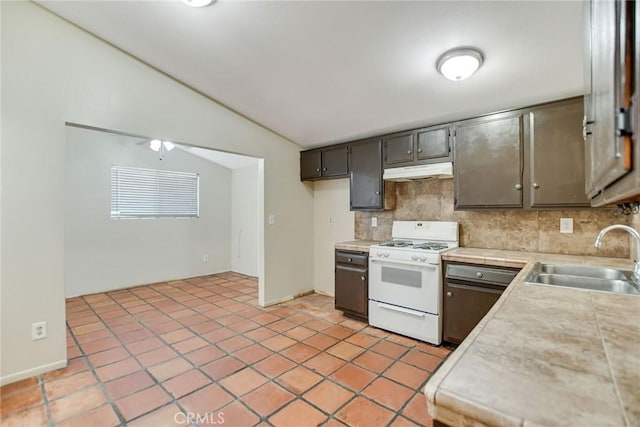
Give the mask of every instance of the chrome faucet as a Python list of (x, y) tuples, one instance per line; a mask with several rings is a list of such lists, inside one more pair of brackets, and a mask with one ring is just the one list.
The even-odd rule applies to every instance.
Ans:
[(613, 230), (618, 229), (627, 231), (636, 241), (636, 260), (634, 261), (634, 265), (632, 275), (632, 280), (635, 285), (640, 285), (640, 264), (637, 258), (640, 257), (640, 233), (633, 228), (626, 225), (617, 224), (605, 227), (599, 233), (594, 243), (595, 247), (599, 248), (603, 245), (601, 241), (605, 234)]

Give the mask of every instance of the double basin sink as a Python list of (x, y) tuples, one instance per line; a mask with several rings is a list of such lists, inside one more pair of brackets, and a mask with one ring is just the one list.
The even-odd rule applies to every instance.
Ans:
[(549, 263), (537, 263), (524, 281), (528, 284), (553, 286), (569, 288), (575, 288), (587, 290), (609, 292), (634, 295), (640, 295), (640, 291), (636, 285), (631, 281), (632, 271), (612, 268), (577, 265), (565, 265)]

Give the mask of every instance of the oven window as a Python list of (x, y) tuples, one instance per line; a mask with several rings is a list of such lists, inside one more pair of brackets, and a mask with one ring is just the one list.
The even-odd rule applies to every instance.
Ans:
[(397, 268), (382, 266), (381, 269), (381, 278), (383, 282), (403, 285), (413, 287), (420, 288), (422, 281), (422, 272), (419, 271)]

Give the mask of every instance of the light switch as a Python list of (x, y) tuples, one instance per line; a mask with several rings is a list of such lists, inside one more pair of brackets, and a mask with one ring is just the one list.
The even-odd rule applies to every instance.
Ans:
[(272, 225), (275, 224), (276, 220), (275, 219), (275, 215), (273, 214), (269, 214), (268, 217), (268, 224)]
[(329, 216), (329, 224), (333, 224), (334, 222), (333, 216)]
[(571, 234), (573, 233), (573, 218), (560, 218), (560, 233)]
[(372, 217), (371, 220), (371, 227), (377, 227), (377, 217)]

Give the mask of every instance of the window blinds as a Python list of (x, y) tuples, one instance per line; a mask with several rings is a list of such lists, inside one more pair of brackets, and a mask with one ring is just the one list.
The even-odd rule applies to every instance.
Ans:
[(184, 217), (188, 218), (199, 217), (199, 175), (195, 173), (180, 172), (119, 166), (111, 166), (111, 219), (140, 218)]

